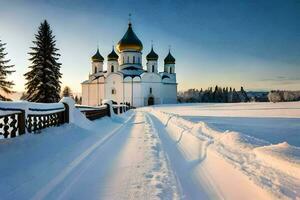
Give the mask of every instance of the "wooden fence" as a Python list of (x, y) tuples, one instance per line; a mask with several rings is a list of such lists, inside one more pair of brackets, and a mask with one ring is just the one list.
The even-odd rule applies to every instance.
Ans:
[(22, 109), (8, 108), (4, 108), (0, 107), (0, 111), (4, 112), (0, 116), (0, 136), (7, 138), (12, 138), (26, 133), (26, 128), (29, 133), (36, 133), (40, 130), (48, 127), (55, 126), (59, 126), (62, 124), (69, 122), (69, 109), (68, 104), (62, 103), (63, 107), (57, 108), (44, 109), (34, 108), (29, 108), (27, 113)]
[[(109, 104), (105, 104), (105, 105), (97, 107), (85, 106), (80, 105), (76, 105), (76, 108), (80, 109), (81, 112), (85, 114), (85, 115), (88, 119), (93, 120), (101, 118), (105, 116), (111, 116)], [(112, 107), (114, 113), (117, 114), (121, 114), (129, 110), (129, 106), (124, 104), (125, 105), (119, 105), (113, 104)]]
[[(27, 109), (13, 108), (9, 108), (9, 105), (14, 108), (13, 104), (7, 104), (6, 106), (0, 107), (0, 138), (12, 138), (26, 133), (26, 129), (28, 133), (39, 133), (43, 129), (49, 127), (55, 126), (59, 126), (65, 123), (69, 123), (69, 106), (65, 103), (61, 103), (53, 104), (49, 107), (42, 104), (28, 103)], [(110, 110), (110, 106), (111, 105), (108, 104), (98, 107), (81, 106), (79, 105), (76, 106), (88, 119), (93, 120), (98, 119), (105, 116), (111, 116)], [(127, 111), (130, 107), (126, 104), (118, 105), (113, 104), (112, 107), (114, 114), (120, 114)]]

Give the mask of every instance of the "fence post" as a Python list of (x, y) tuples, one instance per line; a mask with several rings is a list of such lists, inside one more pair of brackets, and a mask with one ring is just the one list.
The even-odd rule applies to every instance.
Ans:
[(25, 116), (25, 111), (23, 110), (22, 109), (21, 113), (18, 114), (18, 121), (19, 135), (25, 134), (26, 121)]
[(63, 102), (62, 102), (65, 108), (64, 115), (64, 123), (69, 123), (69, 105), (67, 103)]
[(104, 104), (107, 106), (107, 114), (110, 118), (111, 116), (110, 109), (110, 105), (107, 103)]

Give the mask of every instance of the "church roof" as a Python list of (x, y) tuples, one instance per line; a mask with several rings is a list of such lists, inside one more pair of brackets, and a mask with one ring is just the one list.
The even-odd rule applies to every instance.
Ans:
[(175, 64), (175, 58), (171, 55), (170, 50), (169, 52), (165, 59), (164, 58), (164, 63), (167, 64)]
[(142, 51), (143, 47), (142, 43), (139, 39), (134, 32), (132, 28), (132, 24), (130, 22), (128, 25), (128, 28), (125, 34), (122, 39), (121, 39), (117, 45), (117, 49), (120, 53), (121, 52), (128, 49), (129, 50)]
[(158, 56), (154, 51), (152, 46), (150, 53), (146, 56), (147, 61), (148, 60), (158, 60)]
[(117, 60), (118, 60), (119, 56), (118, 55), (114, 50), (114, 46), (111, 52), (108, 56), (108, 61)]
[(104, 60), (104, 59), (100, 53), (98, 48), (97, 47), (97, 51), (95, 55), (93, 56), (91, 57), (93, 58), (91, 58), (93, 62), (103, 62)]

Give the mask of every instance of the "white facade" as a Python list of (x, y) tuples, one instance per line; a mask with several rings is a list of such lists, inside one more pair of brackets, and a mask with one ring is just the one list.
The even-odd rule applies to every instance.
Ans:
[(147, 63), (144, 70), (142, 63), (142, 45), (141, 43), (133, 32), (130, 23), (129, 28), (124, 36), (117, 46), (118, 54), (115, 53), (113, 48), (112, 54), (108, 55), (107, 68), (106, 72), (103, 69), (103, 57), (98, 54), (92, 57), (92, 70), (88, 79), (82, 83), (82, 104), (85, 105), (94, 106), (101, 105), (102, 99), (111, 99), (119, 104), (122, 103), (129, 103), (135, 107), (147, 106), (148, 105), (156, 104), (177, 103), (177, 86), (175, 70), (175, 60), (169, 52), (169, 53), (165, 60), (164, 72), (158, 72), (158, 57), (153, 50), (147, 55)]

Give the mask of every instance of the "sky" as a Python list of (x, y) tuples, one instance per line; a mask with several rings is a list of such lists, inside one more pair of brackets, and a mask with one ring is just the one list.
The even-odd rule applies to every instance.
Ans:
[(239, 88), (243, 85), (246, 90), (264, 91), (273, 89), (292, 90), (300, 90), (300, 1), (284, 0), (252, 0), (248, 1), (220, 0), (211, 1), (191, 0), (154, 0), (150, 1), (132, 0), (127, 1), (123, 0), (84, 1), (76, 0), (9, 0), (0, 0), (0, 39), (6, 43), (7, 58), (11, 60), (10, 64), (14, 64), (16, 72), (8, 78), (15, 81), (14, 91), (24, 91), (25, 80), (23, 75), (28, 71), (29, 61), (29, 51), (40, 23), (45, 19), (49, 22), (57, 41), (60, 57), (63, 86), (69, 85), (74, 92), (82, 92), (80, 83), (87, 79), (91, 68), (91, 58), (99, 45), (100, 52), (105, 59), (110, 52), (113, 46), (117, 44), (127, 30), (129, 12), (132, 16), (131, 19), (134, 31), (143, 43), (143, 65), (147, 64), (145, 58), (151, 48), (151, 43), (153, 39), (154, 49), (159, 56), (159, 71), (163, 71), (163, 60), (168, 52), (169, 46), (171, 46), (171, 52), (176, 59), (176, 69), (179, 91), (191, 88), (205, 88), (217, 85)]

